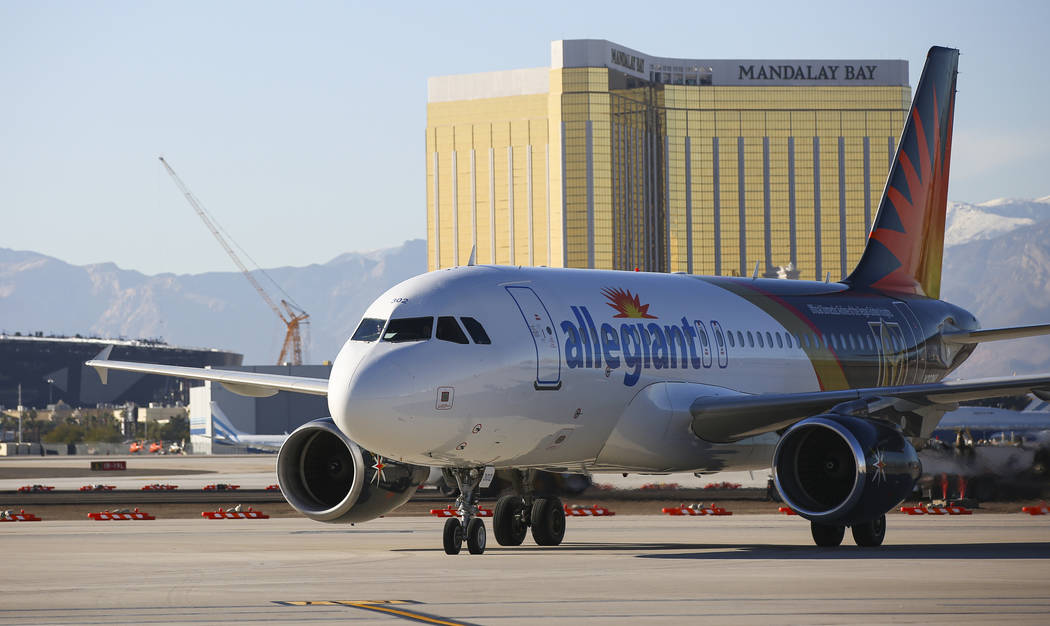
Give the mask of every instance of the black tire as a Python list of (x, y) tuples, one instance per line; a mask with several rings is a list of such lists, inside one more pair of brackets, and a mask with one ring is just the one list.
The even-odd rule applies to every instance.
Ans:
[(485, 549), (487, 541), (487, 533), (482, 519), (476, 517), (471, 519), (467, 526), (466, 533), (466, 541), (469, 553), (475, 555), (482, 554)]
[(559, 498), (553, 497), (549, 498), (538, 498), (534, 501), (531, 513), (531, 525), (533, 538), (539, 546), (557, 546), (562, 542), (565, 532), (565, 514), (563, 504)]
[(445, 523), (443, 531), (443, 541), (445, 553), (450, 555), (454, 555), (460, 552), (463, 541), (463, 530), (459, 518), (448, 518)]
[(886, 527), (886, 517), (883, 515), (872, 521), (861, 524), (853, 525), (851, 530), (856, 544), (861, 547), (877, 547), (881, 545), (885, 537)]
[(816, 545), (822, 547), (836, 547), (841, 544), (845, 534), (845, 526), (835, 525), (827, 525), (811, 522), (811, 534)]
[(521, 497), (512, 494), (503, 496), (496, 503), (493, 515), (493, 528), (495, 537), (500, 546), (518, 546), (522, 544), (528, 532), (528, 524), (523, 517), (524, 503)]

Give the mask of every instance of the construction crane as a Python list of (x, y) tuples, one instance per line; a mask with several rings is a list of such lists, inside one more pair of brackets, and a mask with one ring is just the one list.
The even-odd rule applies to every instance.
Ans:
[(221, 233), (217, 225), (163, 157), (159, 159), (181, 192), (216, 239), (261, 297), (286, 326), (286, 335), (277, 364), (282, 365), (288, 363), (295, 365), (301, 365), (303, 361), (303, 344), (301, 336), (301, 328), (309, 324), (308, 320), (309, 316), (303, 309), (289, 300), (281, 299), (279, 306), (248, 269)]

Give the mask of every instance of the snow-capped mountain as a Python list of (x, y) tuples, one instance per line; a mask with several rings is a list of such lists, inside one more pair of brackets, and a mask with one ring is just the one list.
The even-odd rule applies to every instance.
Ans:
[(1036, 200), (1012, 199), (999, 199), (977, 204), (961, 202), (950, 202), (947, 210), (946, 221), (945, 246), (949, 247), (983, 239), (990, 239), (1022, 227), (1034, 224), (1050, 218), (1050, 195)]

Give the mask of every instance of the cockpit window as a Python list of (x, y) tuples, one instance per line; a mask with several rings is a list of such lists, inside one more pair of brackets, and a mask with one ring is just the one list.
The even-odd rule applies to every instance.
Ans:
[(491, 341), (482, 325), (474, 317), (460, 317), (463, 323), (469, 333), (475, 344), (491, 344)]
[(438, 318), (436, 333), (436, 338), (440, 340), (461, 344), (465, 344), (469, 343), (466, 335), (452, 316), (443, 316)]
[(433, 317), (415, 317), (409, 318), (391, 319), (383, 334), (382, 341), (387, 342), (408, 342), (429, 340), (432, 334), (433, 324)]
[(351, 338), (352, 341), (372, 342), (378, 340), (386, 321), (381, 319), (373, 318), (363, 318), (355, 332)]

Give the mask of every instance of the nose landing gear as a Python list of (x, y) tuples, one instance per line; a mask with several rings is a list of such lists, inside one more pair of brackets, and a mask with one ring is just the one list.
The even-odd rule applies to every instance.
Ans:
[(447, 518), (443, 531), (443, 544), (446, 554), (454, 555), (461, 551), (462, 545), (466, 541), (469, 554), (482, 554), (485, 550), (487, 539), (483, 520), (478, 517), (477, 490), (483, 474), (478, 468), (462, 469), (456, 468), (447, 471), (446, 476), (450, 472), (458, 485), (460, 494), (456, 501), (458, 518)]

